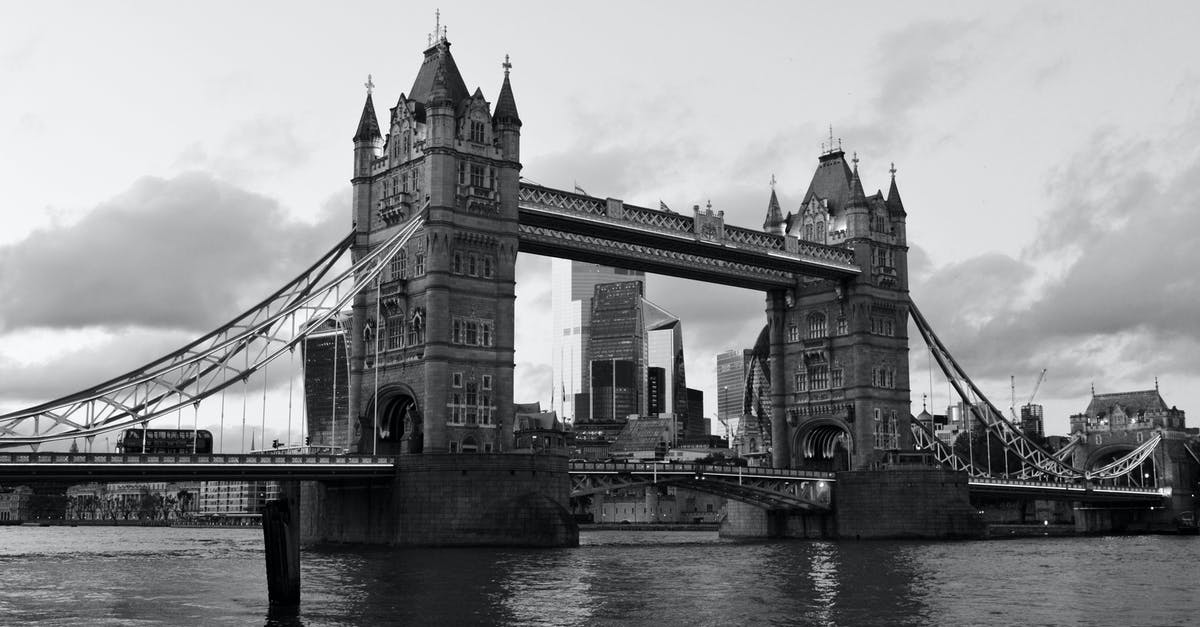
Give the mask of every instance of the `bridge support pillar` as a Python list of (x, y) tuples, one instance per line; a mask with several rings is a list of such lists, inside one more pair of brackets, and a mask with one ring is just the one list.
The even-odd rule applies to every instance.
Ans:
[(300, 533), (299, 500), (300, 494), (298, 481), (285, 481), (280, 484), (281, 499), (267, 502), (263, 509), (262, 517), (269, 602), (273, 612), (298, 608), (300, 601), (300, 588), (301, 584), (299, 551)]
[(544, 455), (488, 454), (427, 454), (401, 456), (394, 479), (370, 481), (324, 481), (305, 484), (303, 541), (307, 543), (345, 543), (411, 546), (578, 546), (578, 528), (569, 511), (570, 481), (565, 457)]
[(787, 306), (785, 293), (779, 289), (768, 293), (768, 311), (769, 329), (771, 390), (772, 406), (771, 410), (772, 466), (776, 468), (787, 468), (791, 466), (790, 433), (786, 418), (786, 409), (789, 405), (784, 352), (785, 344), (785, 322)]
[(718, 530), (721, 538), (778, 538), (811, 539), (833, 538), (832, 517), (828, 512), (814, 512), (770, 510), (733, 500), (728, 500), (726, 506), (726, 517)]
[(877, 471), (854, 471), (838, 473), (833, 501), (837, 524), (837, 537), (844, 539), (908, 538), (979, 538), (986, 533), (986, 525), (982, 516), (969, 502), (968, 479), (965, 473), (939, 469), (914, 468)]

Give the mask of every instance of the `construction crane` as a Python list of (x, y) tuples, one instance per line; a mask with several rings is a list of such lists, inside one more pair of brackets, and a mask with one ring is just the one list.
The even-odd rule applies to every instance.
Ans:
[(1031, 405), (1040, 387), (1044, 380), (1047, 370), (1046, 368), (1043, 368), (1036, 382), (1032, 392), (1025, 406)]
[[(1038, 377), (1029, 398), (1027, 402), (1023, 407), (1031, 405), (1044, 380), (1047, 370), (1046, 368), (1043, 368)], [(1015, 409), (1015, 378), (1010, 375), (1010, 385), (1012, 404), (1010, 407), (1010, 413), (1015, 421), (1019, 424), (1020, 419)]]

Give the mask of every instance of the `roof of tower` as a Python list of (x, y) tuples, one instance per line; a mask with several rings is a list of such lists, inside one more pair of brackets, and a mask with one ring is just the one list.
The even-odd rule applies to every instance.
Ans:
[(670, 312), (644, 298), (641, 300), (643, 308), (644, 326), (650, 330), (655, 330), (669, 328), (680, 323), (679, 318)]
[(814, 197), (828, 200), (830, 214), (837, 213), (844, 209), (849, 198), (852, 174), (844, 158), (844, 152), (839, 150), (820, 155), (818, 167), (814, 174), (809, 187), (803, 199), (802, 205), (808, 205)]
[(381, 138), (381, 134), (375, 110), (371, 93), (368, 92), (364, 107), (357, 130), (353, 138), (354, 141), (367, 140), (372, 140)]
[(855, 163), (850, 182), (849, 196), (846, 207), (867, 207), (868, 203), (866, 198), (858, 171), (857, 163)]
[(1094, 394), (1086, 411), (1088, 415), (1096, 416), (1110, 412), (1118, 404), (1127, 415), (1134, 415), (1145, 412), (1158, 412), (1167, 411), (1168, 407), (1157, 390), (1103, 394)]
[(774, 187), (772, 187), (768, 205), (767, 214), (763, 226), (764, 230), (769, 230), (774, 227), (785, 222)]
[(514, 124), (518, 126), (522, 125), (518, 113), (509, 78), (509, 69), (512, 65), (508, 63), (506, 55), (505, 68), (505, 74), (493, 117), (493, 122), (502, 122)]
[(891, 170), (891, 183), (887, 198), (887, 206), (892, 212), (901, 215), (906, 215), (898, 189), (895, 177), (894, 163)]
[(409, 99), (428, 105), (436, 86), (444, 89), (450, 101), (456, 106), (469, 96), (469, 92), (450, 51), (450, 42), (443, 39), (439, 41), (425, 51), (422, 65), (409, 92)]

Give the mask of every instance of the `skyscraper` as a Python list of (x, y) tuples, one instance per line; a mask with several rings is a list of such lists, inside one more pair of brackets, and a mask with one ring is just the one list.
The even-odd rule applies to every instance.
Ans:
[(744, 409), (746, 379), (754, 351), (747, 349), (740, 350), (732, 349), (717, 355), (717, 400), (719, 421), (733, 429), (737, 421), (741, 419)]
[(643, 283), (639, 280), (596, 285), (593, 299), (589, 341), (591, 410), (590, 421), (620, 421), (631, 415), (645, 415), (647, 411), (647, 384), (646, 373), (647, 349), (643, 316)]
[(599, 284), (624, 281), (644, 281), (644, 273), (558, 258), (552, 260), (552, 303), (554, 322), (552, 346), (552, 394), (551, 407), (566, 423), (589, 419), (591, 405), (588, 382), (590, 358), (588, 352), (590, 333), (592, 302), (595, 286)]

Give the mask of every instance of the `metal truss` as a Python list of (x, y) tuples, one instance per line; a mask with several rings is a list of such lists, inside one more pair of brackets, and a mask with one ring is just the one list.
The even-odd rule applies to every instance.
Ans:
[(569, 255), (573, 258), (611, 265), (620, 265), (619, 260), (625, 260), (627, 264), (649, 271), (724, 284), (766, 290), (795, 286), (795, 278), (791, 273), (751, 264), (722, 260), (702, 255), (673, 251), (650, 245), (633, 243), (596, 235), (587, 235), (545, 226), (521, 224), (519, 228), (520, 249), (537, 254)]
[(697, 230), (697, 219), (687, 215), (645, 208), (530, 184), (522, 183), (519, 190), (520, 209), (532, 218), (540, 217), (536, 222), (522, 221), (522, 226), (548, 226), (547, 222), (566, 219), (576, 224), (586, 224), (588, 228), (575, 228), (574, 233), (605, 233), (605, 226), (615, 236), (613, 229), (621, 229), (620, 240), (624, 242), (646, 243), (650, 240), (676, 243), (666, 248), (675, 249), (684, 242), (694, 245), (699, 242), (708, 247), (707, 253), (700, 253), (701, 257), (713, 255), (722, 260), (739, 261), (767, 269), (782, 269), (788, 274), (801, 274), (831, 278), (843, 278), (859, 273), (853, 250), (844, 247), (819, 244), (720, 223), (719, 230), (713, 223)]
[(775, 510), (829, 510), (830, 482), (834, 481), (833, 474), (750, 467), (735, 467), (692, 464), (618, 463), (576, 463), (571, 465), (572, 498), (616, 490), (659, 485), (666, 485), (709, 493)]
[(101, 434), (145, 424), (156, 418), (192, 406), (236, 383), (243, 382), (331, 320), (352, 302), (354, 295), (372, 285), (389, 261), (423, 224), (423, 218), (417, 216), (403, 225), (393, 236), (339, 273), (355, 239), (353, 234), (344, 239), (309, 268), (259, 304), (205, 336), (157, 360), (98, 385), (43, 404), (0, 416), (0, 447), (28, 445), (34, 449), (46, 442), (84, 437), (89, 439)]
[[(970, 379), (938, 338), (915, 304), (910, 301), (910, 315), (942, 371), (974, 417), (986, 428), (988, 433), (998, 439), (1006, 449), (1016, 454), (1022, 462), (1023, 468), (1017, 473), (1020, 478), (1049, 478), (1068, 482), (1080, 478), (1090, 481), (1116, 479), (1136, 470), (1151, 454), (1161, 440), (1160, 436), (1156, 435), (1127, 455), (1099, 469), (1083, 469), (1073, 466), (1064, 454), (1053, 455), (1027, 437), (1021, 429), (1009, 421), (986, 397)], [(948, 455), (938, 452), (937, 444), (933, 444), (935, 454), (945, 458), (938, 460), (960, 470), (965, 470), (975, 476), (987, 476), (974, 474), (978, 469), (972, 470), (971, 464), (960, 459), (950, 450)], [(919, 434), (914, 422), (913, 432), (919, 441), (941, 443), (930, 433)]]

